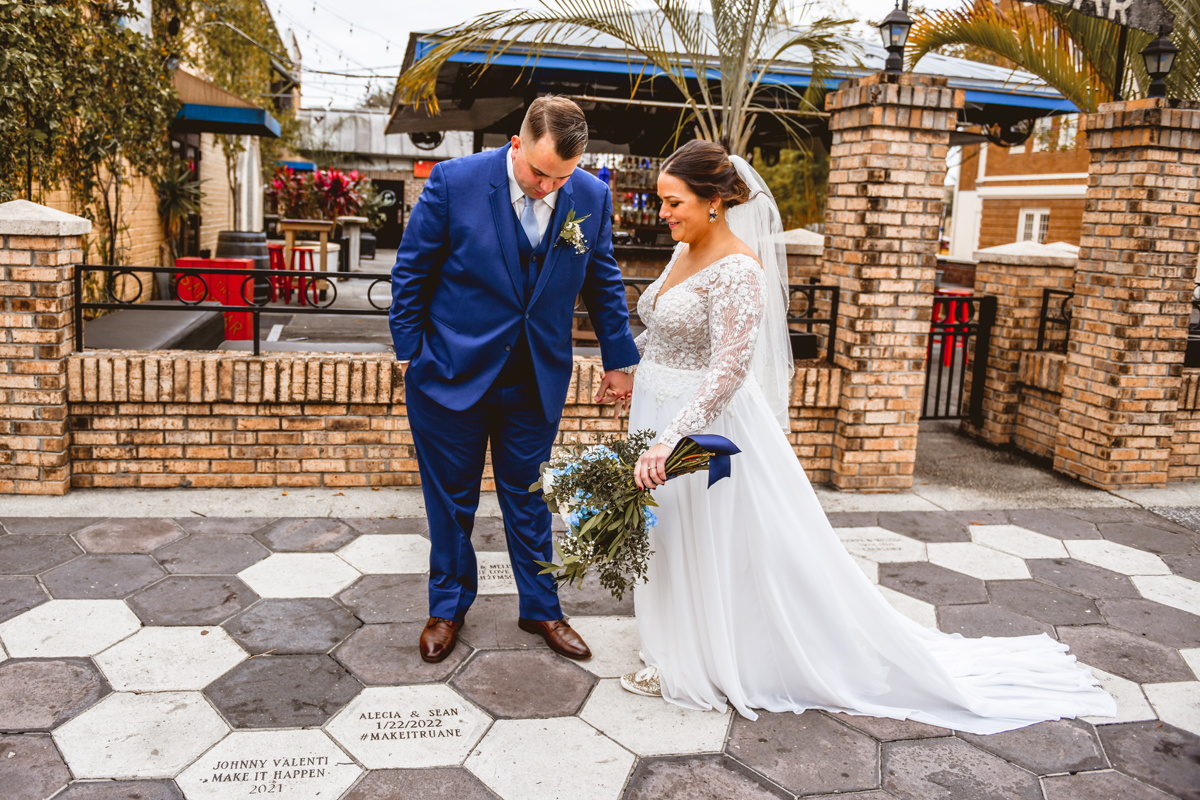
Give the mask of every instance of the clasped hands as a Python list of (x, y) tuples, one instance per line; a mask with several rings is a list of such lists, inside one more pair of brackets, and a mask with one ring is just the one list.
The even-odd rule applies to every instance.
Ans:
[[(665, 463), (672, 450), (661, 443), (650, 448), (640, 456), (634, 470), (634, 479), (640, 490), (652, 489), (666, 482)], [(619, 371), (611, 370), (605, 372), (594, 399), (594, 403), (601, 404), (615, 403), (614, 418), (618, 418), (628, 405), (632, 394), (633, 376)]]

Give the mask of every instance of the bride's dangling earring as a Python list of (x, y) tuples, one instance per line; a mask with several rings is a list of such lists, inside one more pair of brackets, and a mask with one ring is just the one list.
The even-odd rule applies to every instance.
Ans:
[(715, 223), (717, 219), (717, 212), (715, 207), (710, 209), (709, 218), (709, 223)]

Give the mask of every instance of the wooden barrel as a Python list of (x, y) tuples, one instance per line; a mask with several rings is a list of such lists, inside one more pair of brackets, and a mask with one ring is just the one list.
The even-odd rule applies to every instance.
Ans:
[[(254, 268), (266, 270), (270, 268), (266, 234), (262, 232), (232, 231), (219, 231), (215, 257), (220, 258), (246, 258), (254, 260)], [(266, 301), (270, 293), (269, 280), (263, 276), (255, 279), (255, 303), (261, 303)]]

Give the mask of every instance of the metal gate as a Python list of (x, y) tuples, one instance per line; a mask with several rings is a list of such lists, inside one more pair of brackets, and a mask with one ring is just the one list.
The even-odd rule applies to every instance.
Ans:
[(982, 391), (973, 391), (969, 400), (964, 398), (967, 373), (971, 369), (972, 387), (982, 387), (985, 381), (991, 328), (995, 321), (997, 300), (994, 296), (939, 296), (934, 297), (931, 328), (926, 358), (926, 375), (921, 419), (969, 419), (974, 426), (982, 426)]

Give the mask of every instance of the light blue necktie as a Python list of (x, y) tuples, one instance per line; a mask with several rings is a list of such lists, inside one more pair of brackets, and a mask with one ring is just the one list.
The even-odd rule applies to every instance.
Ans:
[(541, 237), (537, 220), (534, 209), (534, 199), (527, 195), (524, 195), (524, 205), (520, 220), (523, 229), (533, 248), (538, 246)]

